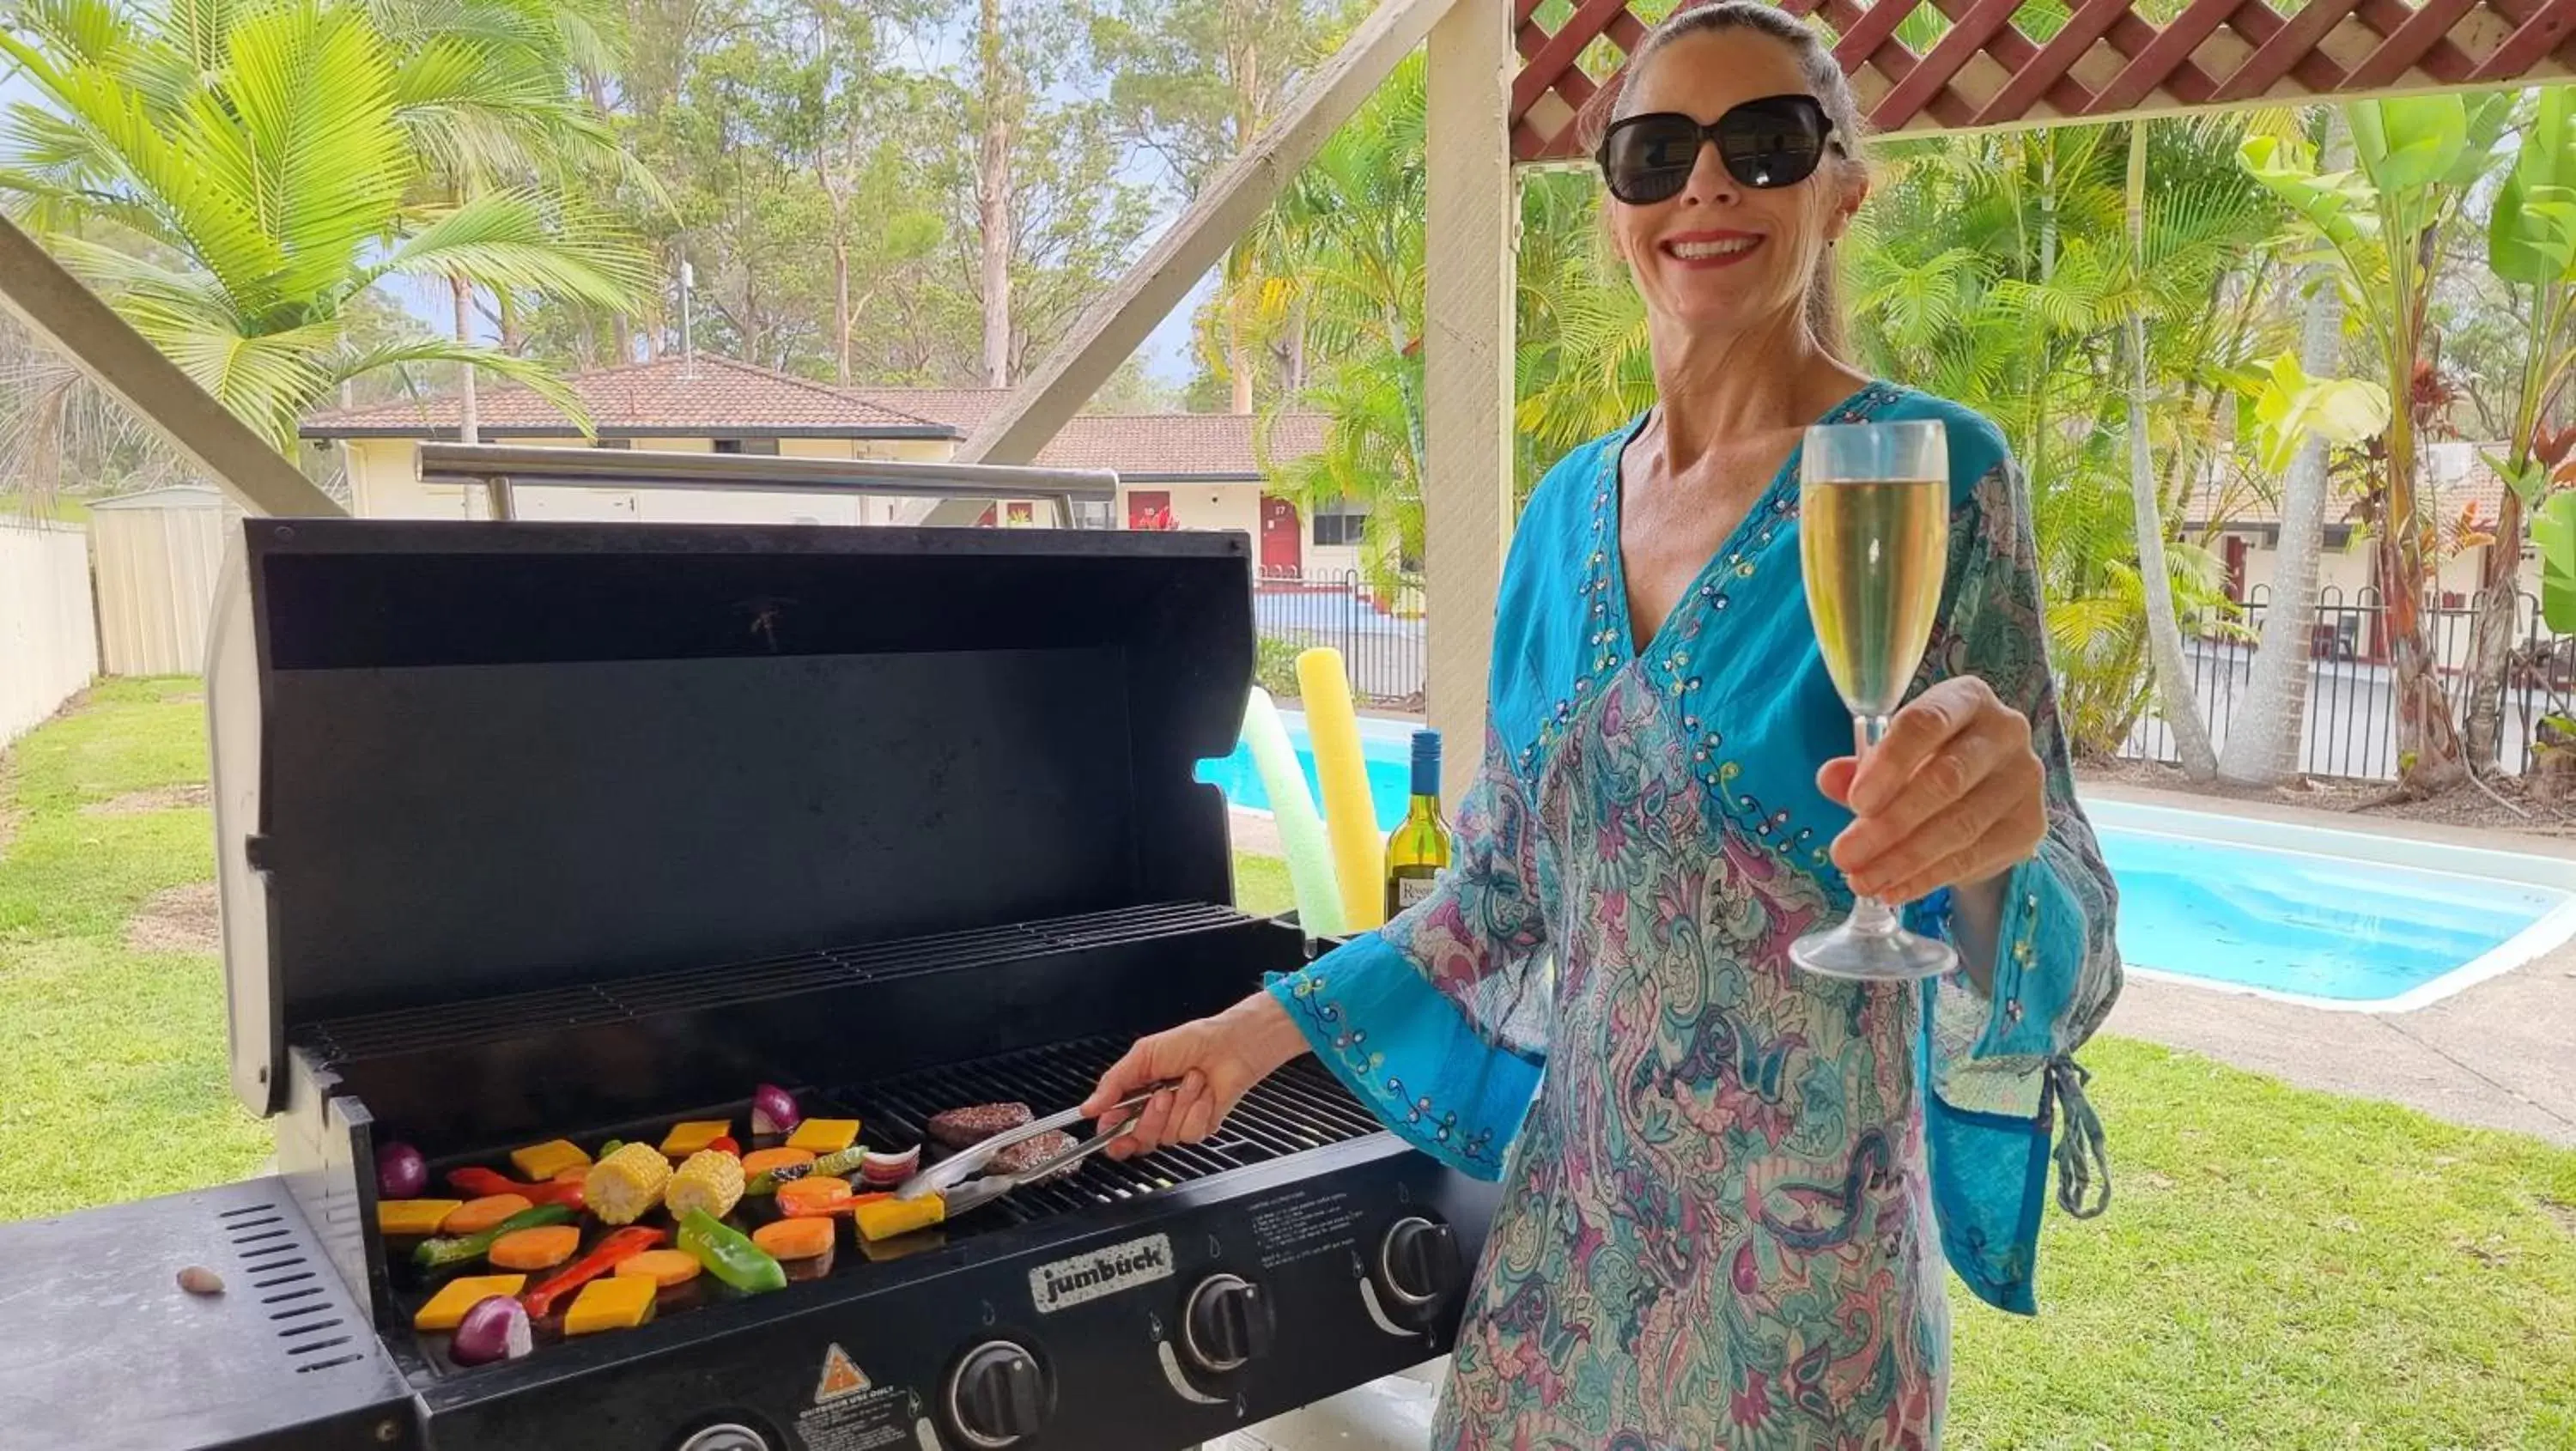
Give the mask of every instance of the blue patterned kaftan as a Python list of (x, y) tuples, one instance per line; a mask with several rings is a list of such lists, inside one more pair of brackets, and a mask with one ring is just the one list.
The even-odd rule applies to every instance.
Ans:
[[(2012, 873), (1990, 997), (1959, 974), (1921, 985), (1861, 985), (1811, 977), (1789, 965), (1788, 943), (1851, 905), (1825, 848), (1850, 818), (1816, 790), (1816, 768), (1851, 749), (1852, 725), (1819, 660), (1801, 589), (1794, 455), (1642, 651), (1634, 649), (1619, 553), (1619, 457), (1638, 424), (1575, 451), (1543, 480), (1520, 523), (1501, 587), (1483, 771), (1458, 813), (1456, 862), (1427, 901), (1271, 986), (1323, 1060), (1401, 1134), (1454, 1167), (1504, 1184), (1437, 1424), (1436, 1446), (1716, 1451), (1933, 1446), (1948, 1370), (1943, 1259), (1986, 1301), (2030, 1313), (2034, 1251), (2057, 1115), (2065, 1114), (2067, 1178), (2080, 1180), (2099, 1139), (2067, 1053), (2100, 1023), (2118, 989), (2113, 887), (2076, 800), (2047, 664), (2027, 500), (1998, 432), (1970, 411), (1913, 391), (1875, 383), (1837, 409), (1834, 420), (1942, 419), (1952, 459), (1952, 541), (1941, 616), (1919, 683), (1972, 672), (2030, 717), (2047, 771), (2052, 828), (2040, 855)], [(1917, 930), (1947, 931), (1945, 901), (1910, 908)]]

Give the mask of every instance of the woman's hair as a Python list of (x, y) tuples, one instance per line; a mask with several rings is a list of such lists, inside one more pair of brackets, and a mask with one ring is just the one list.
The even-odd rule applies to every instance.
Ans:
[[(1596, 152), (1610, 124), (1634, 112), (1629, 97), (1648, 63), (1674, 41), (1693, 34), (1746, 30), (1777, 40), (1795, 52), (1812, 93), (1825, 110), (1843, 150), (1843, 160), (1828, 149), (1825, 167), (1857, 166), (1865, 124), (1846, 74), (1818, 33), (1801, 20), (1763, 0), (1718, 0), (1708, 4), (1678, 10), (1654, 27), (1627, 60), (1623, 84), (1598, 91), (1577, 117), (1577, 133), (1587, 153)], [(1806, 298), (1807, 319), (1813, 336), (1830, 353), (1840, 355), (1846, 350), (1848, 330), (1842, 308), (1836, 262), (1830, 253), (1819, 262)]]

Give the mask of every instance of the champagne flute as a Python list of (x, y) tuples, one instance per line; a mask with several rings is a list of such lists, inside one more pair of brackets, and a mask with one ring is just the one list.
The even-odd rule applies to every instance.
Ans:
[[(1855, 720), (1857, 755), (1864, 759), (1884, 734), (1922, 660), (1937, 613), (1947, 558), (1948, 468), (1945, 431), (1939, 421), (1819, 425), (1805, 435), (1801, 469), (1801, 560), (1809, 610), (1826, 669)], [(1948, 944), (1906, 931), (1891, 904), (1860, 895), (1846, 921), (1799, 938), (1790, 948), (1791, 961), (1808, 971), (1841, 979), (1908, 981), (1941, 974), (1958, 961)]]

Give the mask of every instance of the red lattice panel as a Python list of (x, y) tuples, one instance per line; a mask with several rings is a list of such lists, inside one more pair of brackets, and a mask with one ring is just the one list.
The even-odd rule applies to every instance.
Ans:
[[(2576, 74), (2576, 0), (2315, 0), (2283, 12), (2264, 0), (2188, 0), (2171, 21), (2154, 23), (2133, 12), (2134, 0), (2073, 0), (2067, 23), (2042, 43), (2016, 23), (2021, 0), (1776, 0), (1785, 10), (1820, 20), (1876, 131), (1917, 134), (2166, 112), (2214, 106), (2307, 101), (2443, 87), (2544, 81)], [(1576, 0), (1572, 16), (1552, 34), (1535, 20), (1541, 0), (1513, 0), (1516, 44), (1524, 62), (1511, 95), (1511, 139), (1517, 160), (1539, 162), (1581, 157), (1575, 117), (1598, 90), (1614, 90), (1646, 29), (1621, 0)], [(1944, 25), (1938, 39), (1920, 54), (1898, 38), (1900, 27), (1927, 4)], [(1579, 64), (1586, 51), (1604, 40), (1619, 53), (1618, 69), (1598, 80)]]

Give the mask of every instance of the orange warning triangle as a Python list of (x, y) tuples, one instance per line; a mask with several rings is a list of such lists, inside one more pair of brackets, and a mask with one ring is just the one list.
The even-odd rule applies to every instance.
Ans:
[(828, 1347), (821, 1376), (814, 1397), (818, 1404), (869, 1390), (872, 1384), (864, 1373), (839, 1345), (833, 1344)]

